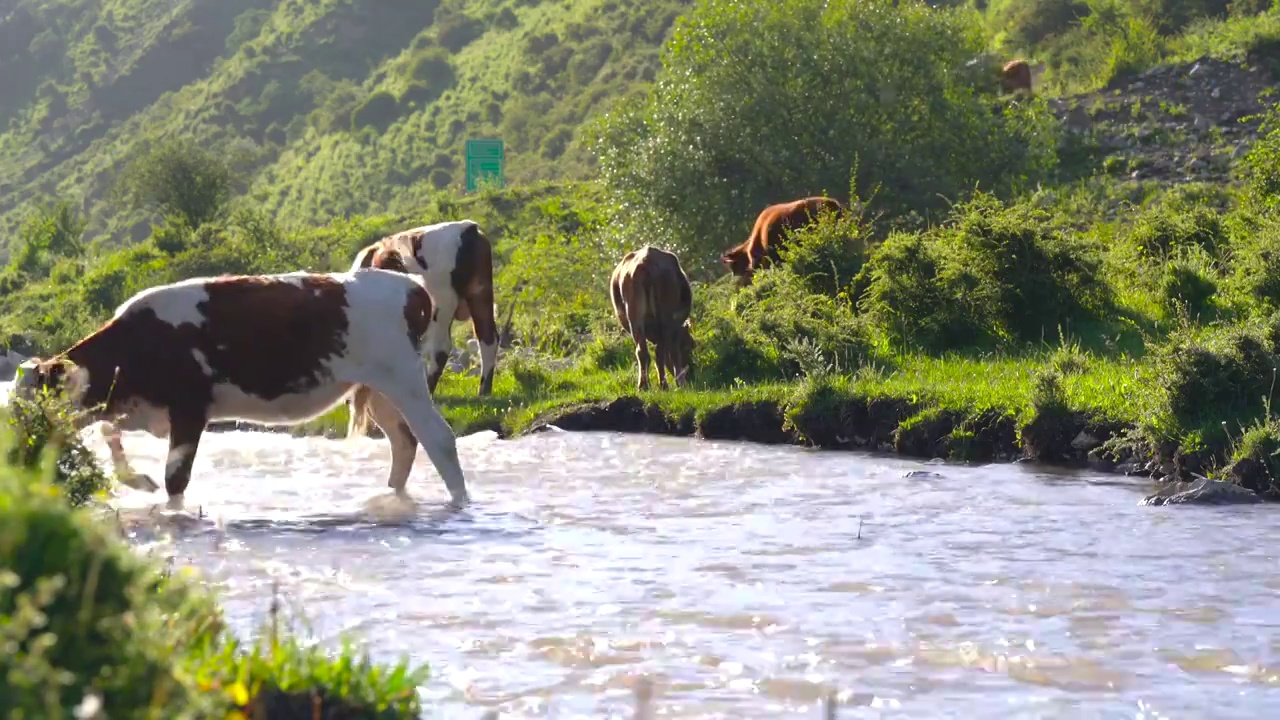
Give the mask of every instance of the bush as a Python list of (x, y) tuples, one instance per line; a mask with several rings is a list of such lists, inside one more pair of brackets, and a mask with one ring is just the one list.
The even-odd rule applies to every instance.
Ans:
[(898, 342), (937, 350), (980, 346), (993, 341), (1037, 342), (1060, 326), (1095, 318), (1111, 306), (1110, 288), (1098, 277), (1101, 264), (1094, 247), (1070, 233), (1053, 226), (1046, 212), (1027, 204), (1004, 206), (991, 195), (978, 194), (972, 201), (955, 206), (952, 225), (917, 236), (894, 234), (869, 259), (858, 284), (867, 288), (859, 303), (867, 316)]
[[(335, 659), (322, 649), (272, 634), (269, 643), (249, 648), (230, 635), (212, 596), (183, 573), (173, 577), (152, 559), (136, 553), (119, 538), (119, 529), (98, 511), (74, 507), (77, 472), (93, 464), (91, 457), (66, 450), (80, 447), (63, 416), (53, 415), (52, 430), (32, 414), (18, 413), (1, 433), (6, 444), (8, 463), (0, 467), (0, 648), (0, 715), (7, 717), (72, 717), (74, 708), (93, 695), (105, 717), (122, 718), (222, 719), (234, 708), (255, 717), (323, 717), (419, 718), (421, 711), (415, 687), (426, 679), (426, 667), (412, 668), (403, 662), (391, 668), (376, 666), (346, 642)], [(45, 396), (40, 409), (59, 408), (59, 403)], [(55, 479), (53, 485), (40, 476), (41, 470)]]
[(696, 294), (693, 328), (697, 377), (708, 385), (723, 386), (744, 382), (788, 381), (815, 372), (851, 373), (873, 352), (870, 335), (847, 303), (826, 295), (811, 293), (801, 278), (785, 265), (759, 271), (750, 287), (738, 289), (728, 277)]
[(216, 717), (214, 710), (225, 712), (226, 703), (203, 693), (181, 666), (184, 655), (210, 641), (222, 625), (213, 605), (199, 592), (175, 577), (165, 581), (156, 565), (135, 554), (116, 537), (108, 524), (82, 510), (74, 510), (32, 472), (6, 467), (0, 475), (0, 586), (0, 645), (0, 674), (6, 690), (0, 694), (0, 715), (7, 717), (66, 717), (90, 693), (98, 695), (106, 715), (122, 718), (141, 717), (152, 707), (164, 716), (177, 718)]
[(42, 394), (30, 399), (12, 397), (3, 411), (5, 436), (13, 438), (13, 442), (6, 452), (7, 465), (30, 470), (40, 469), (48, 451), (56, 452), (50, 480), (58, 488), (72, 506), (86, 505), (97, 494), (107, 491), (111, 484), (111, 478), (103, 472), (92, 452), (84, 445), (78, 433), (68, 431), (76, 412), (71, 405), (57, 395)]
[(1234, 325), (1199, 330), (1184, 328), (1170, 335), (1169, 339), (1152, 350), (1155, 373), (1152, 384), (1157, 402), (1155, 424), (1188, 428), (1208, 427), (1215, 429), (1228, 420), (1257, 417), (1273, 391), (1277, 359), (1268, 339), (1256, 325)]
[(1218, 290), (1218, 276), (1213, 259), (1197, 246), (1179, 252), (1163, 266), (1163, 271), (1160, 277), (1160, 292), (1166, 309), (1173, 315), (1181, 315), (1191, 318), (1209, 319), (1215, 314), (1214, 299)]
[(1265, 315), (1280, 308), (1280, 223), (1269, 221), (1255, 232), (1241, 235), (1234, 239), (1232, 249), (1231, 273), (1227, 281), (1233, 304), (1243, 313)]
[(809, 292), (836, 297), (849, 286), (861, 270), (866, 258), (869, 241), (867, 230), (861, 226), (857, 217), (846, 217), (836, 220), (827, 213), (821, 213), (817, 222), (795, 230), (779, 249), (779, 257), (804, 283)]

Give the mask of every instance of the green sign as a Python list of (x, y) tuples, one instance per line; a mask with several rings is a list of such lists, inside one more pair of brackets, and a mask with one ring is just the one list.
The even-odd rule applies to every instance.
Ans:
[(466, 188), (468, 192), (474, 192), (483, 178), (495, 178), (499, 187), (504, 187), (504, 180), (503, 175), (505, 154), (503, 141), (499, 139), (477, 139), (466, 141)]

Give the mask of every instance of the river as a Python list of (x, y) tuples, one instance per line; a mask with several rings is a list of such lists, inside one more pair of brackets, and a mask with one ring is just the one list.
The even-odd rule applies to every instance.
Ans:
[[(1013, 465), (961, 466), (871, 455), (678, 438), (551, 431), (508, 441), (484, 432), (458, 440), (475, 505), (458, 514), (444, 511), (444, 489), (421, 452), (409, 483), (417, 508), (394, 504), (383, 486), (390, 451), (381, 440), (338, 441), (261, 433), (208, 433), (202, 441), (186, 503), (205, 520), (143, 519), (165, 497), (122, 489), (116, 501), (140, 529), (133, 542), (198, 567), (220, 587), (223, 606), (238, 632), (248, 636), (267, 616), (273, 579), (278, 579), (288, 613), (299, 607), (323, 642), (351, 630), (381, 659), (405, 653), (432, 666), (432, 678), (421, 691), (432, 718), (476, 718), (492, 707), (507, 717), (630, 717), (633, 678), (644, 674), (656, 680), (655, 714), (672, 718), (815, 718), (827, 688), (840, 691), (839, 717), (990, 718), (1258, 718), (1280, 711), (1279, 565), (1273, 544), (1274, 508), (1265, 505), (1224, 508), (1139, 506), (1146, 483), (1121, 477)], [(159, 479), (166, 441), (129, 433), (124, 442), (135, 466)], [(99, 432), (89, 429), (90, 446), (107, 457)]]

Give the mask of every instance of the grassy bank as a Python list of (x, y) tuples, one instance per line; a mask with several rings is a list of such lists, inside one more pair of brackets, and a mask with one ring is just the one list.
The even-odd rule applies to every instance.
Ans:
[(263, 598), (263, 607), (271, 607), (271, 620), (253, 640), (236, 637), (226, 628), (214, 593), (191, 572), (170, 573), (159, 560), (144, 556), (128, 546), (115, 519), (99, 502), (108, 481), (75, 436), (66, 433), (66, 408), (54, 400), (34, 404), (18, 403), (5, 411), (0, 431), (0, 609), (0, 635), (6, 649), (0, 656), (0, 714), (6, 717), (165, 718), (317, 718), (360, 717), (408, 720), (422, 714), (416, 687), (428, 678), (427, 667), (377, 665), (350, 642), (334, 653), (302, 641), (275, 610), (276, 598)]

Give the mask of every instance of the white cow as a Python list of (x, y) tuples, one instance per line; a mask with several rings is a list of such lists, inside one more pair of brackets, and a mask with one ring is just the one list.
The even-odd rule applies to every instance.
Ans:
[[(292, 425), (317, 417), (349, 399), (356, 387), (368, 387), (389, 401), (385, 413), (395, 412), (424, 448), (456, 505), (466, 504), (468, 496), (452, 430), (433, 403), (420, 361), (422, 346), (435, 327), (433, 301), (419, 276), (375, 269), (337, 273), (298, 272), (261, 276), (230, 276), (191, 279), (141, 291), (121, 305), (111, 320), (69, 349), (50, 359), (32, 358), (22, 365), (12, 393), (27, 394), (37, 388), (64, 388), (79, 407), (96, 408), (80, 425), (104, 419), (109, 447), (120, 479), (135, 487), (158, 489), (149, 476), (131, 473), (120, 442), (120, 430), (144, 430), (170, 440), (164, 479), (171, 506), (180, 507), (202, 434), (208, 422), (238, 420), (270, 425)], [(394, 446), (388, 486), (403, 494), (416, 446)]]

